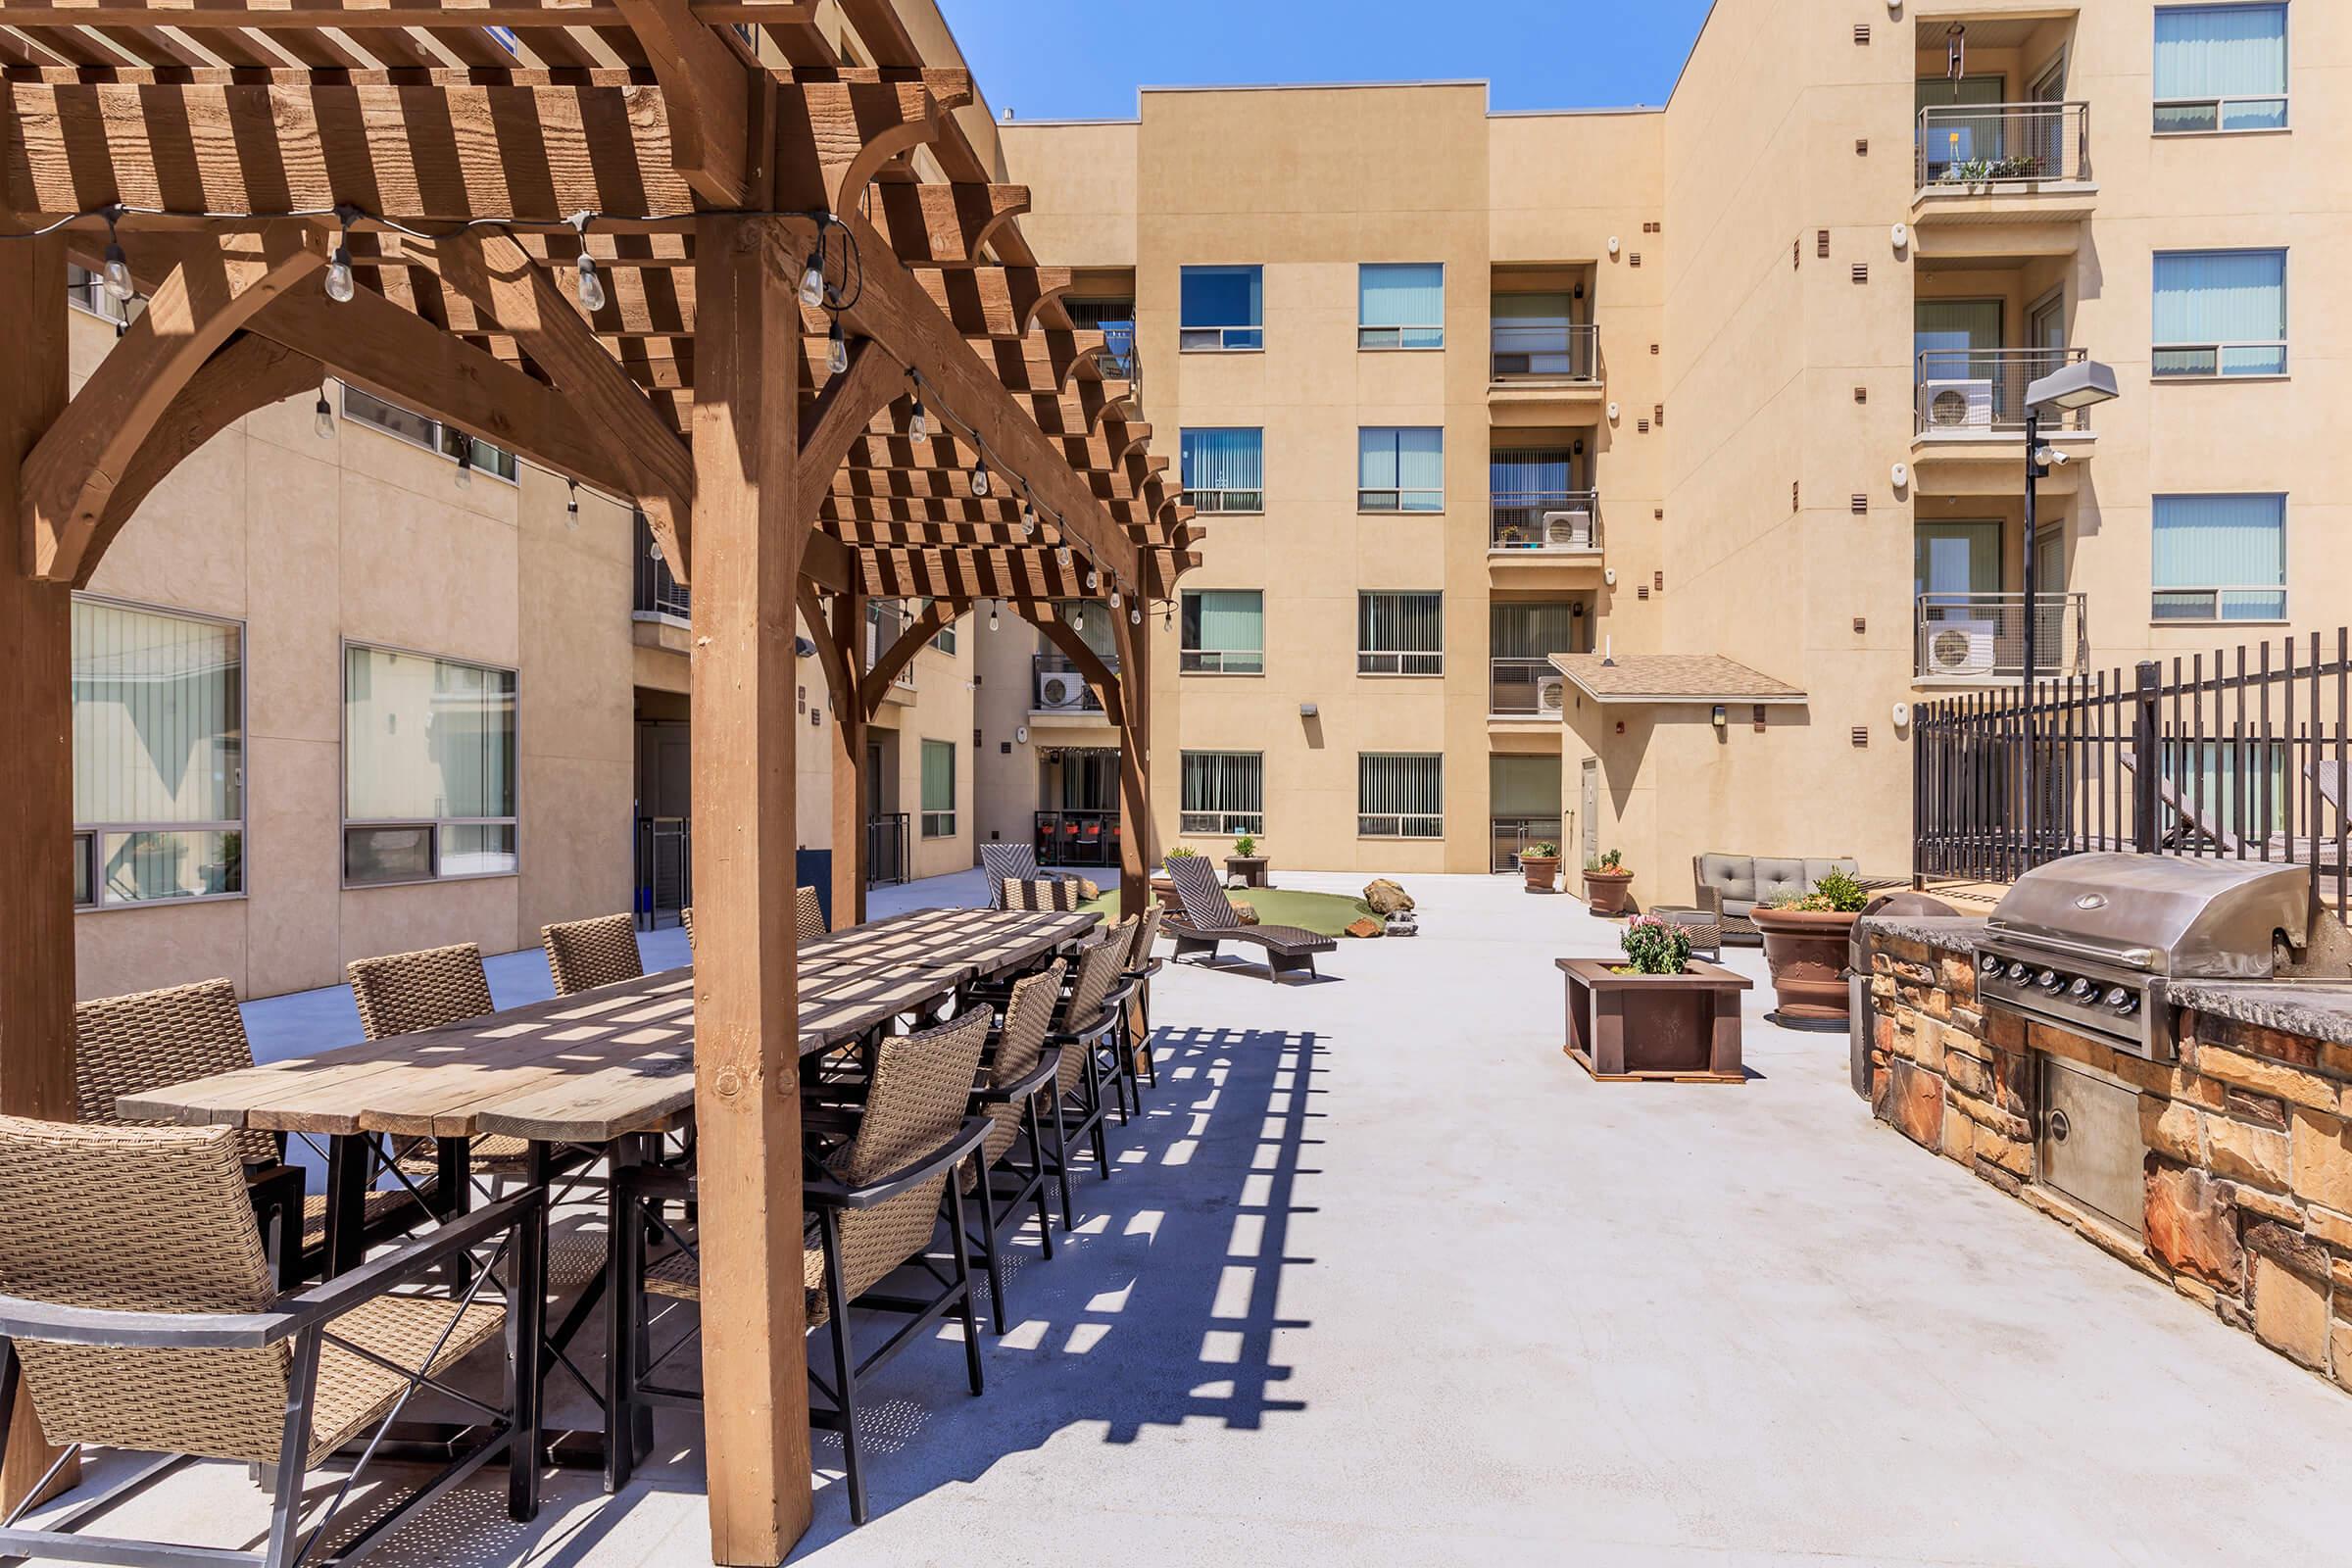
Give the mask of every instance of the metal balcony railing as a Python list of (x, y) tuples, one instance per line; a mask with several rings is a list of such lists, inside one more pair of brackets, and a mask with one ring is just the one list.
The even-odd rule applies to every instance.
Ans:
[(1103, 347), (1097, 357), (1098, 366), (1105, 378), (1140, 380), (1140, 359), (1136, 345), (1135, 322), (1131, 319), (1118, 320), (1106, 319), (1098, 323), (1103, 335)]
[[(1917, 432), (1924, 434), (2019, 433), (2025, 428), (2027, 390), (2034, 382), (2067, 365), (2083, 362), (2087, 351), (2078, 348), (2055, 349), (1928, 350), (1915, 358), (1915, 408)], [(2047, 411), (2041, 427), (2044, 433), (2087, 430), (2088, 410)]]
[(640, 513), (635, 523), (636, 548), (635, 591), (632, 609), (637, 615), (656, 614), (691, 620), (690, 591), (678, 582), (661, 556), (649, 524)]
[(1595, 554), (1601, 549), (1601, 521), (1596, 490), (1494, 492), (1490, 496), (1491, 521), (1490, 549), (1495, 551), (1530, 552), (1547, 554)]
[[(2020, 680), (2024, 672), (2026, 611), (2022, 593), (1931, 593), (1916, 599), (1915, 674), (1919, 680), (1967, 684)], [(2035, 677), (2048, 679), (2088, 669), (2085, 593), (2053, 591), (2035, 593)]]
[(1942, 106), (1921, 109), (1917, 124), (1917, 183), (1922, 190), (1935, 187), (1981, 189), (2038, 182), (2078, 182), (2091, 179), (2087, 102)]
[(1521, 869), (1521, 857), (1539, 844), (1558, 845), (1563, 842), (1562, 816), (1556, 812), (1547, 816), (1496, 816), (1492, 818), (1492, 851), (1491, 869), (1495, 873), (1515, 872)]
[(1560, 380), (1592, 383), (1601, 378), (1601, 363), (1596, 325), (1591, 323), (1560, 325), (1509, 324), (1498, 321), (1491, 328), (1491, 374), (1494, 381), (1533, 380)]
[(1558, 720), (1565, 708), (1565, 678), (1544, 658), (1503, 658), (1491, 661), (1490, 713), (1496, 716)]
[[(1065, 655), (1041, 653), (1033, 656), (1033, 712), (1100, 713), (1103, 710), (1097, 693)], [(1106, 656), (1104, 662), (1115, 673), (1117, 662), (1115, 658)]]
[(910, 823), (909, 813), (901, 812), (874, 815), (866, 822), (867, 881), (869, 886), (903, 884), (910, 878), (910, 857), (909, 853)]

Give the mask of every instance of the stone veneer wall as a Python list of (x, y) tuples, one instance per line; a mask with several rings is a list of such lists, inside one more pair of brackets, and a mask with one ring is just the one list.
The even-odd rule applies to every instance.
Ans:
[[(1876, 932), (1870, 938), (1875, 1027), (1870, 1058), (1873, 1113), (1926, 1148), (1947, 1156), (2299, 1363), (2352, 1390), (2352, 1048), (2204, 1012), (2181, 1012), (2179, 1062), (2159, 1064), (2122, 1054), (2065, 1030), (1995, 1013), (1990, 1030), (1978, 1004), (1972, 953)], [(2137, 1087), (2145, 1156), (2145, 1245), (2034, 1184), (2034, 1049), (2084, 1063)]]

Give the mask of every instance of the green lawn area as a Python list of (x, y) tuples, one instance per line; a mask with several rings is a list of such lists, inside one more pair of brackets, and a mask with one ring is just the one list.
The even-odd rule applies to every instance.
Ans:
[[(1361, 899), (1347, 896), (1277, 889), (1234, 890), (1227, 896), (1238, 905), (1248, 903), (1255, 907), (1263, 924), (1296, 926), (1329, 937), (1340, 937), (1348, 924), (1374, 912)], [(1115, 884), (1100, 897), (1081, 906), (1083, 909), (1116, 920), (1117, 894)]]

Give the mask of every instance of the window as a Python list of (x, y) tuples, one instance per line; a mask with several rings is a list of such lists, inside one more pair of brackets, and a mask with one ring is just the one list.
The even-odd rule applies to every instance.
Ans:
[(1222, 266), (1218, 267), (1184, 267), (1180, 278), (1180, 349), (1185, 352), (1262, 350), (1262, 269), (1254, 266)]
[(2154, 128), (2158, 134), (2284, 129), (2288, 122), (2287, 6), (2283, 4), (2230, 4), (2158, 7), (2155, 12)]
[(2287, 366), (2286, 252), (2269, 250), (2157, 254), (2155, 268), (2152, 371), (2157, 378), (2286, 374)]
[(1185, 590), (1181, 597), (1180, 673), (1263, 674), (1263, 594), (1257, 590)]
[(1596, 378), (1596, 335), (1592, 325), (1573, 322), (1574, 300), (1570, 292), (1494, 295), (1491, 308), (1492, 373), (1495, 378), (1536, 377), (1589, 380)]
[(1443, 838), (1443, 756), (1435, 754), (1359, 754), (1359, 836), (1389, 838)]
[(71, 608), (71, 665), (76, 904), (104, 906), (241, 894), (244, 824), (242, 630), (238, 624), (78, 598)]
[(1359, 594), (1358, 636), (1358, 670), (1360, 674), (1404, 675), (1435, 675), (1443, 673), (1443, 594), (1435, 592), (1363, 592)]
[(517, 687), (514, 671), (348, 643), (345, 648), (345, 779), (344, 882), (351, 887), (514, 873), (517, 867), (516, 759)]
[(960, 620), (952, 620), (942, 627), (932, 639), (929, 645), (933, 650), (946, 654), (953, 655), (957, 651), (957, 630)]
[(1263, 835), (1263, 756), (1259, 753), (1184, 751), (1181, 755), (1180, 832), (1221, 835)]
[(2159, 621), (2285, 620), (2284, 495), (2158, 496), (2153, 503), (2152, 578), (2152, 618)]
[(1367, 264), (1359, 267), (1359, 349), (1436, 349), (1444, 347), (1444, 271), (1442, 264)]
[(956, 830), (956, 748), (953, 742), (925, 739), (921, 747), (921, 835), (927, 839), (954, 837)]
[(1443, 428), (1434, 427), (1366, 427), (1359, 429), (1359, 512), (1438, 512), (1444, 511), (1444, 470)]
[(344, 416), (437, 452), (453, 460), (470, 455), (470, 468), (513, 483), (517, 479), (515, 455), (430, 417), (384, 401), (346, 383), (343, 389)]
[(1185, 500), (1203, 513), (1260, 513), (1264, 510), (1262, 429), (1185, 429), (1180, 436), (1181, 477)]

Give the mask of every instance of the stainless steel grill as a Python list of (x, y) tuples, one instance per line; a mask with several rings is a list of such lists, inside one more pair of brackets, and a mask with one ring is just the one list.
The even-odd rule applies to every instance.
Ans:
[(2310, 943), (2311, 894), (2307, 867), (2295, 864), (2100, 853), (2068, 857), (2023, 873), (1991, 916), (1978, 952), (1979, 993), (1986, 1011), (2007, 1010), (2052, 1023), (2138, 1056), (2164, 1061), (2177, 1054), (2167, 981), (2192, 979), (2261, 980), (2282, 978)]

